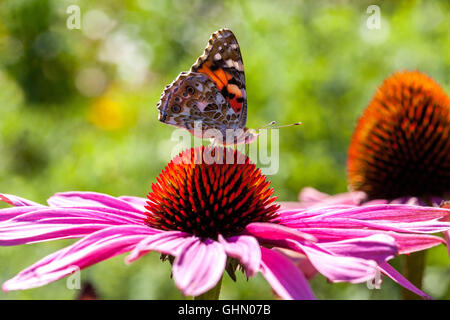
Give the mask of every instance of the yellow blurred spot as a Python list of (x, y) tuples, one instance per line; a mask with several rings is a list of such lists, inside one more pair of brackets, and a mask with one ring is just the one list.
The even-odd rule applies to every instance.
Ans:
[(123, 105), (107, 97), (102, 97), (94, 102), (91, 107), (88, 113), (87, 117), (89, 121), (99, 128), (105, 130), (117, 130), (123, 128), (126, 124), (126, 117), (125, 113), (126, 111)]

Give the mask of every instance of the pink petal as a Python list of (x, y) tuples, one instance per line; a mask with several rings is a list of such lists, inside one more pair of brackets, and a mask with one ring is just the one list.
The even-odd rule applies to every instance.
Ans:
[(336, 205), (332, 206), (321, 207), (299, 208), (280, 208), (278, 212), (279, 216), (278, 220), (280, 220), (283, 224), (287, 225), (288, 222), (296, 223), (299, 221), (309, 218), (313, 218), (317, 216), (321, 216), (330, 213), (346, 209), (350, 209), (356, 207), (353, 205)]
[(298, 228), (307, 227), (312, 228), (329, 227), (346, 229), (347, 228), (362, 228), (367, 229), (391, 231), (409, 233), (439, 233), (450, 229), (450, 223), (433, 219), (424, 221), (408, 222), (393, 222), (389, 220), (365, 220), (343, 217), (336, 217), (325, 215), (302, 219), (290, 220), (281, 219), (281, 224), (285, 225), (291, 228)]
[[(444, 231), (444, 235), (446, 240), (447, 249), (450, 257), (450, 230), (449, 230), (445, 232)], [(447, 209), (450, 209), (450, 201), (446, 201), (448, 202), (444, 202), (440, 203), (440, 206)], [(444, 220), (450, 222), (450, 216), (449, 216)]]
[[(302, 253), (296, 252), (292, 250), (288, 249), (278, 248), (273, 248), (272, 250), (279, 252), (284, 255), (288, 257), (302, 272), (306, 279), (311, 279), (318, 273), (317, 269), (313, 266), (309, 259)], [(295, 246), (294, 249), (295, 251)]]
[(133, 196), (119, 196), (118, 199), (125, 201), (134, 206), (140, 211), (145, 212), (146, 210), (145, 208), (147, 200), (146, 198), (137, 197)]
[(428, 235), (402, 233), (398, 233), (390, 231), (362, 229), (344, 229), (327, 227), (329, 228), (299, 228), (299, 230), (313, 235), (317, 238), (319, 242), (326, 242), (357, 238), (362, 238), (377, 234), (383, 234), (394, 238), (398, 247), (399, 254), (406, 254), (430, 248), (440, 244), (445, 243), (443, 239), (439, 237)]
[(112, 225), (102, 224), (89, 224), (87, 225), (33, 225), (17, 226), (14, 228), (7, 229), (0, 227), (0, 246), (6, 246), (17, 245), (34, 243), (60, 239), (79, 238), (97, 231), (103, 229), (110, 227)]
[(309, 204), (314, 204), (318, 202), (320, 202), (330, 197), (328, 194), (321, 192), (314, 188), (310, 187), (304, 187), (299, 194), (299, 201), (302, 202)]
[(320, 217), (343, 217), (364, 220), (388, 220), (394, 222), (405, 222), (409, 223), (412, 222), (427, 221), (433, 219), (445, 219), (446, 217), (450, 217), (450, 209), (439, 208), (435, 207), (426, 207), (413, 205), (397, 204), (381, 204), (377, 205), (367, 205), (333, 211), (330, 211)]
[(60, 207), (87, 206), (100, 206), (112, 208), (127, 211), (135, 212), (143, 214), (143, 211), (139, 210), (133, 205), (126, 201), (105, 194), (92, 192), (86, 192), (77, 191), (73, 192), (69, 192), (57, 193), (48, 199), (47, 201), (51, 206)]
[(130, 263), (138, 259), (142, 256), (151, 251), (154, 251), (170, 255), (175, 257), (179, 255), (180, 251), (185, 244), (193, 239), (189, 234), (183, 232), (177, 231), (166, 231), (152, 235), (151, 235), (139, 242), (126, 258), (125, 262)]
[(291, 209), (305, 209), (307, 206), (299, 202), (293, 201), (286, 201), (282, 202), (277, 202), (278, 205), (280, 205), (280, 210)]
[(344, 282), (358, 283), (373, 279), (375, 277), (377, 270), (377, 265), (375, 261), (367, 260), (354, 257), (338, 256), (333, 255), (331, 252), (328, 252), (316, 245), (308, 244), (310, 245), (303, 245), (298, 243), (299, 248), (303, 251), (316, 269), (331, 281), (336, 282)]
[(13, 195), (7, 194), (0, 194), (0, 201), (1, 201), (5, 202), (14, 206), (42, 206), (42, 205), (32, 201)]
[[(31, 210), (20, 215), (18, 215), (7, 221), (3, 221), (2, 224), (8, 224), (12, 222), (26, 222), (33, 223), (53, 221), (57, 223), (59, 219), (69, 219), (83, 221), (83, 219), (94, 219), (102, 222), (114, 224), (126, 224), (130, 223), (137, 224), (143, 224), (145, 223), (142, 217), (137, 217), (134, 213), (128, 214), (128, 212), (111, 208), (99, 207), (39, 207), (36, 211), (36, 209)], [(61, 223), (66, 223), (66, 220), (61, 220)]]
[(226, 239), (219, 235), (219, 241), (223, 246), (227, 255), (232, 257), (238, 259), (245, 268), (247, 277), (250, 277), (256, 274), (259, 270), (260, 265), (261, 261), (261, 253), (260, 246), (258, 242), (254, 237), (250, 236), (239, 236), (231, 237)]
[(181, 249), (179, 255), (175, 258), (172, 269), (174, 280), (177, 287), (186, 295), (193, 296), (197, 296), (206, 292), (214, 287), (221, 278), (225, 267), (227, 257), (223, 247), (220, 243), (208, 239), (204, 241), (198, 240), (188, 243)]
[(301, 232), (284, 226), (279, 224), (259, 222), (248, 224), (244, 230), (244, 232), (250, 234), (258, 239), (265, 240), (283, 240), (290, 239), (302, 242), (307, 241), (316, 241), (315, 237), (310, 235), (311, 234)]
[(40, 206), (22, 206), (0, 209), (0, 223), (4, 221), (12, 219), (23, 214), (39, 210), (42, 210), (46, 206), (42, 206), (38, 205)]
[(315, 299), (314, 295), (309, 285), (302, 272), (293, 264), (291, 260), (276, 251), (261, 247), (262, 260), (261, 261), (261, 272), (273, 289), (282, 299), (289, 300), (311, 300)]
[(0, 223), (0, 245), (14, 245), (60, 239), (81, 237), (92, 233), (96, 231), (116, 225), (145, 225), (144, 220), (134, 218), (134, 214), (130, 216), (119, 210), (102, 207), (97, 208), (93, 207), (86, 209), (59, 207), (61, 208), (46, 207), (42, 206), (37, 210), (33, 207), (23, 207), (33, 209), (34, 211), (23, 213)]
[(379, 269), (385, 274), (393, 280), (404, 287), (405, 288), (415, 293), (425, 299), (432, 299), (432, 297), (431, 297), (416, 287), (405, 278), (396, 270), (386, 262), (380, 264)]
[(304, 205), (308, 207), (318, 205), (322, 206), (331, 205), (341, 204), (350, 205), (358, 205), (364, 200), (366, 196), (364, 192), (351, 192), (334, 195), (332, 196), (321, 192), (311, 187), (306, 187), (302, 189), (299, 195), (299, 201)]
[(70, 246), (56, 252), (50, 255), (23, 271), (13, 278), (5, 282), (2, 287), (4, 291), (29, 289), (47, 284), (70, 274), (76, 269), (82, 269), (99, 262), (131, 250), (137, 243), (156, 231), (144, 226), (116, 226), (101, 230), (89, 235)]
[(336, 255), (355, 257), (369, 260), (373, 260), (379, 263), (384, 262), (394, 257), (398, 252), (397, 246), (394, 238), (386, 235), (378, 234), (367, 237), (352, 239), (334, 242), (331, 242), (320, 244), (320, 247), (325, 249)]

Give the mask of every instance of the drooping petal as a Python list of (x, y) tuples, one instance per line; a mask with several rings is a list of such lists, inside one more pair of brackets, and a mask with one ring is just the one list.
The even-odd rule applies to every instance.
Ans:
[(432, 297), (431, 297), (416, 287), (405, 278), (396, 270), (390, 265), (386, 262), (379, 264), (379, 269), (385, 274), (393, 280), (404, 287), (405, 288), (415, 293), (425, 299), (432, 299)]
[(186, 295), (193, 296), (197, 296), (206, 292), (214, 287), (220, 279), (224, 271), (227, 257), (223, 247), (220, 243), (209, 239), (202, 241), (197, 238), (196, 241), (188, 242), (180, 251), (179, 255), (175, 258), (172, 269), (174, 280), (177, 287), (181, 291)]
[(408, 223), (413, 222), (428, 221), (432, 219), (444, 219), (450, 216), (450, 210), (442, 208), (422, 206), (402, 204), (383, 204), (379, 205), (367, 205), (356, 207), (345, 212), (344, 210), (340, 212), (332, 213), (327, 215), (351, 217), (355, 219), (368, 220), (386, 220), (394, 222), (406, 222)]
[(369, 260), (373, 260), (380, 264), (394, 257), (399, 252), (394, 238), (386, 235), (376, 234), (369, 237), (345, 240), (341, 241), (324, 243), (319, 246), (337, 255), (347, 256), (361, 258)]
[[(69, 238), (78, 238), (92, 233), (96, 231), (116, 225), (144, 225), (144, 219), (137, 219), (132, 215), (126, 215), (120, 210), (102, 207), (77, 208), (61, 207), (57, 208), (53, 207), (38, 207), (37, 210), (31, 207), (23, 207), (33, 209), (32, 211), (19, 214), (8, 220), (0, 222), (0, 245), (6, 246)], [(0, 210), (1, 213), (4, 210), (18, 209), (22, 207)]]
[(358, 283), (373, 279), (375, 277), (377, 270), (377, 265), (375, 261), (369, 260), (348, 256), (338, 256), (331, 253), (316, 245), (308, 244), (310, 245), (304, 245), (297, 243), (299, 247), (306, 255), (316, 269), (331, 281), (336, 282), (345, 282)]
[[(347, 218), (374, 221), (397, 222), (395, 223), (404, 222), (408, 223), (415, 222), (424, 222), (436, 219), (437, 220), (444, 220), (448, 217), (450, 217), (450, 209), (439, 208), (435, 207), (426, 207), (413, 205), (397, 204), (379, 204), (377, 205), (354, 206), (342, 207), (337, 206), (329, 207), (313, 208), (303, 211), (296, 216), (297, 219), (290, 219), (292, 222), (287, 219), (282, 220), (283, 224), (290, 226), (294, 223), (304, 222), (298, 218), (315, 220), (316, 219), (335, 218)], [(322, 214), (316, 214), (312, 215), (308, 212), (317, 210), (322, 211)]]
[[(304, 253), (300, 253), (289, 249), (279, 248), (272, 248), (272, 250), (274, 250), (286, 256), (301, 270), (303, 274), (308, 280), (313, 278), (318, 272), (317, 270), (306, 256)], [(295, 246), (294, 249), (295, 251)]]
[(74, 192), (67, 192), (57, 193), (51, 197), (47, 201), (50, 206), (60, 207), (87, 206), (94, 206), (96, 207), (100, 206), (112, 208), (127, 211), (135, 212), (143, 214), (143, 211), (139, 210), (133, 205), (128, 202), (118, 198), (113, 197), (109, 195), (100, 193), (92, 192), (86, 192), (76, 191)]
[(295, 266), (290, 259), (279, 253), (273, 250), (261, 247), (262, 260), (261, 261), (261, 273), (271, 286), (276, 293), (283, 299), (290, 300), (311, 300), (315, 299), (314, 295), (306, 279), (300, 269)]
[(175, 257), (179, 255), (180, 251), (184, 245), (188, 242), (193, 240), (192, 236), (186, 233), (178, 231), (166, 231), (164, 232), (158, 233), (147, 237), (138, 243), (137, 245), (130, 253), (126, 258), (125, 262), (130, 263), (138, 259), (142, 256), (151, 251), (154, 251), (170, 255)]
[(246, 235), (230, 237), (226, 239), (219, 235), (219, 241), (223, 246), (227, 255), (232, 257), (238, 259), (245, 268), (247, 277), (250, 277), (256, 274), (259, 270), (260, 265), (261, 261), (261, 253), (260, 246), (258, 242), (253, 236), (244, 236)]
[(42, 206), (42, 205), (27, 199), (19, 197), (14, 195), (0, 193), (0, 201), (2, 201), (17, 207), (22, 206)]
[(158, 231), (144, 226), (143, 226), (116, 226), (98, 231), (89, 235), (70, 246), (60, 250), (44, 258), (35, 264), (19, 273), (18, 275), (4, 283), (2, 287), (4, 291), (28, 289), (44, 285), (59, 279), (72, 273), (76, 270), (85, 268), (89, 266), (120, 254), (129, 251), (140, 241), (149, 235)]
[(362, 238), (377, 234), (383, 234), (394, 238), (398, 247), (399, 254), (405, 254), (423, 250), (433, 247), (440, 244), (445, 243), (444, 239), (436, 236), (428, 235), (404, 233), (399, 233), (390, 231), (363, 229), (346, 229), (327, 227), (329, 228), (298, 228), (299, 230), (315, 236), (319, 242), (326, 242), (357, 238)]

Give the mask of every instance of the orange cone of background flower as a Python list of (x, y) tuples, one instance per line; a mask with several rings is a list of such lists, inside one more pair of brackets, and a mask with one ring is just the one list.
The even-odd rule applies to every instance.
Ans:
[(450, 190), (450, 99), (439, 85), (429, 77), (418, 72), (403, 72), (397, 73), (385, 80), (360, 118), (352, 138), (348, 154), (348, 177), (351, 189), (365, 192), (369, 199), (394, 199), (404, 197), (417, 197), (426, 204), (430, 205), (435, 197), (443, 198)]
[[(300, 194), (300, 200), (304, 206), (323, 206), (329, 204), (361, 204), (365, 206), (376, 203), (406, 203), (427, 206), (438, 206), (445, 200), (450, 198), (450, 98), (436, 82), (422, 73), (405, 71), (396, 73), (384, 81), (359, 119), (351, 141), (348, 153), (347, 166), (349, 186), (352, 192), (333, 196), (329, 196), (311, 188), (304, 188)], [(408, 257), (405, 265), (407, 277), (417, 286), (421, 286), (425, 260), (423, 256)], [(447, 242), (450, 238), (450, 232), (446, 231)], [(409, 267), (412, 263), (416, 267)]]

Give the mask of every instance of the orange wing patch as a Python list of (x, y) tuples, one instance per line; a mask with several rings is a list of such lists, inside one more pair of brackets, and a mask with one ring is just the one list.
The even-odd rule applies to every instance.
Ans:
[(197, 71), (206, 75), (215, 83), (217, 87), (222, 93), (233, 109), (235, 113), (241, 112), (244, 95), (241, 89), (236, 85), (228, 82), (234, 77), (230, 73), (220, 68), (216, 70), (212, 71), (211, 67), (212, 63), (210, 61), (206, 61)]
[[(243, 93), (241, 89), (237, 86), (233, 84), (228, 84), (226, 88), (229, 93), (229, 97), (227, 99), (233, 109), (237, 114), (241, 111), (243, 98)], [(230, 98), (230, 92), (233, 96), (233, 98)]]
[(222, 69), (218, 69), (214, 71), (211, 70), (212, 63), (210, 61), (206, 61), (197, 71), (206, 75), (214, 82), (221, 91), (223, 87), (228, 84), (228, 80), (229, 80), (233, 77), (228, 73), (227, 73)]

